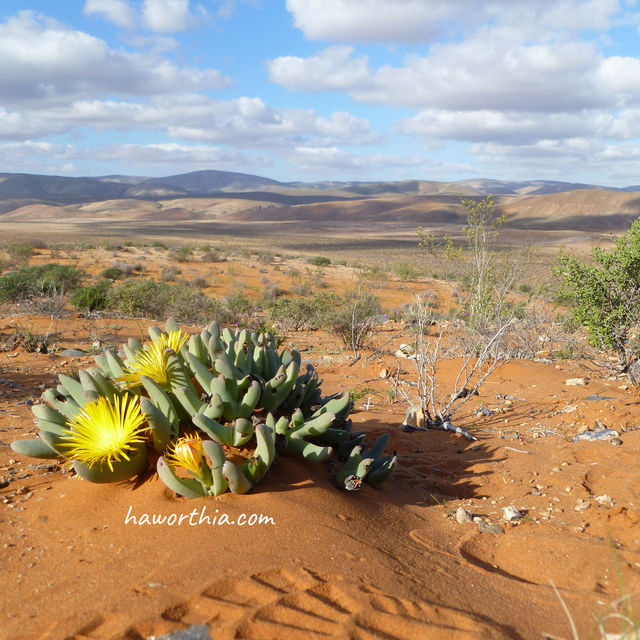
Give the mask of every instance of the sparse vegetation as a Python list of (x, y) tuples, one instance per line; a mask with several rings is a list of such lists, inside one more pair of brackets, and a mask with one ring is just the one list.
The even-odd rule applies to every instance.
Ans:
[(598, 247), (593, 249), (590, 262), (566, 253), (560, 254), (558, 272), (564, 283), (565, 291), (575, 302), (570, 313), (579, 323), (587, 328), (589, 343), (607, 352), (613, 352), (617, 358), (619, 370), (629, 374), (635, 383), (640, 382), (640, 341), (637, 335), (638, 319), (640, 311), (640, 217), (634, 221), (628, 232), (618, 237), (613, 248), (608, 251)]
[(56, 263), (24, 267), (0, 278), (0, 302), (20, 302), (37, 296), (46, 297), (51, 297), (63, 294), (77, 285), (82, 275), (80, 271), (73, 267)]

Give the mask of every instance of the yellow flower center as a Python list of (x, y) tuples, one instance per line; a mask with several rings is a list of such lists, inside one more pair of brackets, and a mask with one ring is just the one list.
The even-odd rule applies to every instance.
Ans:
[(143, 425), (145, 421), (136, 397), (130, 398), (126, 394), (121, 398), (116, 398), (113, 404), (105, 397), (100, 397), (94, 402), (88, 403), (79, 414), (67, 421), (68, 428), (64, 432), (65, 443), (61, 446), (68, 448), (68, 459), (86, 463), (91, 467), (98, 462), (101, 466), (104, 462), (113, 470), (112, 461), (129, 460), (127, 452), (136, 449), (134, 445), (144, 441), (142, 434), (146, 429)]
[(173, 369), (169, 362), (168, 348), (177, 353), (185, 345), (189, 335), (179, 330), (161, 334), (155, 341), (145, 345), (135, 353), (133, 361), (129, 362), (126, 370), (127, 374), (118, 378), (130, 387), (141, 385), (140, 379), (143, 375), (149, 377), (162, 387), (166, 389), (170, 387)]

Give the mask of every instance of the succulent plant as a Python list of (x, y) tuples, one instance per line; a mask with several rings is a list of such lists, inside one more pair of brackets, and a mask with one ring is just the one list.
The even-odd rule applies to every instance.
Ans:
[[(184, 333), (172, 319), (167, 321), (165, 331), (153, 325), (148, 331), (151, 341), (146, 344), (131, 338), (119, 353), (109, 350), (95, 357), (95, 366), (79, 372), (77, 378), (60, 374), (58, 387), (44, 391), (43, 402), (32, 407), (40, 433), (37, 439), (15, 441), (11, 446), (18, 453), (35, 457), (64, 457), (82, 478), (95, 482), (115, 482), (133, 477), (147, 469), (150, 448), (159, 456), (156, 467), (160, 477), (169, 488), (186, 497), (218, 495), (228, 489), (236, 493), (248, 492), (267, 474), (278, 452), (320, 462), (335, 456), (347, 462), (336, 475), (336, 484), (343, 489), (358, 489), (364, 480), (375, 487), (387, 478), (397, 463), (396, 456), (383, 456), (389, 437), (382, 435), (368, 451), (364, 444), (365, 433), (353, 432), (349, 414), (353, 406), (348, 393), (322, 398), (318, 374), (310, 363), (303, 364), (297, 349), (278, 350), (273, 334), (221, 328), (214, 322), (194, 336)], [(255, 453), (239, 465), (227, 459), (225, 448), (245, 447), (254, 441)], [(208, 439), (195, 432), (180, 437), (180, 428), (199, 429)]]

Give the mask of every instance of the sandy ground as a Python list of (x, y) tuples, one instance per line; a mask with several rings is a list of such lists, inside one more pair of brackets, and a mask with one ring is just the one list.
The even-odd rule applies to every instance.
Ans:
[[(3, 561), (0, 565), (0, 639), (139, 640), (200, 624), (208, 626), (212, 638), (282, 639), (540, 638), (546, 633), (569, 639), (572, 631), (559, 596), (570, 612), (582, 639), (597, 629), (597, 620), (626, 608), (640, 592), (639, 397), (623, 380), (611, 379), (583, 363), (566, 360), (550, 362), (514, 361), (500, 368), (456, 416), (456, 422), (475, 433), (477, 442), (442, 431), (402, 432), (405, 406), (389, 399), (390, 380), (380, 377), (381, 370), (396, 371), (395, 348), (410, 339), (400, 324), (388, 321), (374, 337), (381, 354), (369, 350), (351, 367), (352, 356), (325, 332), (295, 332), (287, 338), (315, 365), (323, 379), (323, 393), (370, 389), (357, 403), (353, 418), (357, 430), (367, 431), (368, 442), (388, 431), (401, 465), (383, 487), (348, 494), (333, 487), (327, 466), (279, 456), (270, 474), (251, 494), (192, 500), (175, 497), (152, 473), (133, 482), (99, 486), (80, 480), (53, 462), (23, 458), (10, 451), (9, 442), (37, 433), (29, 406), (59, 373), (89, 366), (94, 360), (30, 352), (11, 345), (11, 335), (25, 326), (52, 334), (57, 347), (89, 349), (95, 340), (117, 344), (139, 334), (149, 322), (5, 314), (0, 320), (0, 536)], [(217, 262), (210, 292), (219, 296), (241, 278), (249, 295), (259, 289), (263, 276), (289, 287), (284, 271), (256, 263), (239, 272)], [(388, 283), (380, 289), (387, 309), (404, 304), (431, 283)], [(596, 421), (621, 433), (618, 447), (607, 441), (573, 442), (573, 436)], [(330, 287), (348, 286), (349, 275), (333, 265), (323, 273)], [(142, 524), (145, 515), (184, 516), (181, 524)], [(111, 262), (96, 252), (85, 266), (94, 275)], [(271, 520), (254, 526), (233, 524), (242, 515), (260, 514)], [(513, 505), (525, 516), (517, 522), (506, 522), (501, 509)], [(479, 521), (460, 524), (454, 514), (461, 506)], [(157, 277), (162, 261), (147, 260), (145, 275)], [(181, 268), (194, 277), (213, 267), (188, 264)], [(444, 381), (456, 373), (456, 361), (444, 366)], [(585, 386), (566, 386), (566, 379), (585, 377)], [(473, 415), (482, 406), (493, 412), (488, 416)], [(401, 368), (411, 371), (411, 361), (400, 360)], [(45, 251), (33, 261), (49, 261)]]

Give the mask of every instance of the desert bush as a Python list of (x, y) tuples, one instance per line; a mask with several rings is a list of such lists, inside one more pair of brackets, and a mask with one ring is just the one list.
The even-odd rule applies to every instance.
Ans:
[(230, 317), (230, 322), (245, 324), (254, 311), (254, 306), (252, 302), (245, 297), (241, 291), (235, 291), (228, 295), (224, 300), (224, 306)]
[(177, 249), (173, 251), (170, 255), (170, 257), (178, 262), (185, 262), (189, 261), (191, 256), (193, 252), (191, 248), (185, 246)]
[(408, 262), (403, 262), (394, 266), (393, 271), (398, 278), (402, 281), (406, 281), (414, 279), (419, 275), (418, 271), (415, 266)]
[(456, 246), (450, 237), (441, 242), (418, 228), (419, 246), (426, 248), (445, 268), (444, 279), (453, 282), (453, 289), (459, 300), (460, 314), (472, 332), (488, 335), (493, 334), (504, 322), (507, 310), (507, 297), (512, 290), (519, 268), (527, 262), (526, 256), (518, 257), (506, 252), (498, 255), (497, 240), (506, 218), (497, 214), (492, 195), (480, 201), (468, 199), (461, 201), (466, 213), (466, 224), (464, 228), (465, 246)]
[(115, 261), (113, 266), (121, 271), (125, 275), (132, 275), (134, 270), (133, 265), (126, 263), (122, 261)]
[(627, 232), (616, 239), (614, 247), (610, 251), (597, 247), (592, 250), (591, 262), (563, 252), (559, 255), (558, 273), (563, 282), (565, 291), (575, 302), (570, 314), (582, 325), (587, 328), (589, 344), (608, 352), (612, 351), (617, 357), (620, 371), (629, 373), (635, 383), (640, 382), (640, 371), (637, 371), (640, 358), (640, 341), (637, 335), (640, 306), (640, 218), (637, 218)]
[(151, 246), (154, 248), (162, 249), (167, 250), (168, 246), (163, 242), (157, 240), (152, 242)]
[(177, 275), (181, 275), (181, 270), (173, 266), (172, 266), (161, 269), (160, 280), (163, 282), (171, 282), (175, 281)]
[(309, 264), (319, 267), (323, 267), (327, 266), (331, 264), (330, 258), (322, 256), (314, 256), (308, 260)]
[(333, 308), (328, 317), (329, 329), (341, 339), (345, 346), (352, 349), (354, 356), (358, 357), (359, 351), (366, 343), (368, 339), (380, 322), (381, 307), (377, 297), (370, 292), (357, 289), (349, 292), (343, 297), (339, 305)]
[(215, 262), (222, 261), (223, 259), (219, 252), (214, 249), (207, 249), (201, 256), (201, 262)]
[(172, 285), (150, 279), (132, 279), (120, 283), (109, 290), (107, 305), (128, 317), (139, 317), (162, 318), (170, 315), (183, 322), (197, 322), (207, 317), (209, 301), (201, 292), (184, 284)]
[(24, 266), (28, 264), (29, 259), (33, 254), (34, 251), (32, 243), (21, 241), (9, 244), (7, 248), (7, 252), (15, 265)]
[(263, 264), (268, 264), (274, 261), (274, 257), (273, 253), (266, 251), (260, 251), (258, 254), (258, 261)]
[(95, 285), (84, 287), (79, 287), (73, 291), (70, 297), (70, 301), (73, 307), (77, 310), (84, 313), (89, 313), (95, 311), (106, 309), (109, 301), (108, 291), (111, 284), (109, 280), (102, 280)]
[(328, 320), (330, 313), (337, 303), (337, 298), (332, 294), (318, 293), (312, 296), (302, 297), (281, 297), (272, 302), (267, 309), (267, 318), (269, 322), (276, 325), (286, 332), (304, 329), (314, 329), (328, 325)]
[(0, 278), (0, 302), (17, 302), (35, 297), (50, 297), (63, 294), (77, 285), (82, 275), (81, 271), (73, 267), (56, 263), (21, 268)]
[(107, 279), (116, 280), (121, 279), (124, 275), (124, 271), (118, 267), (109, 267), (103, 270), (100, 274), (102, 278)]

